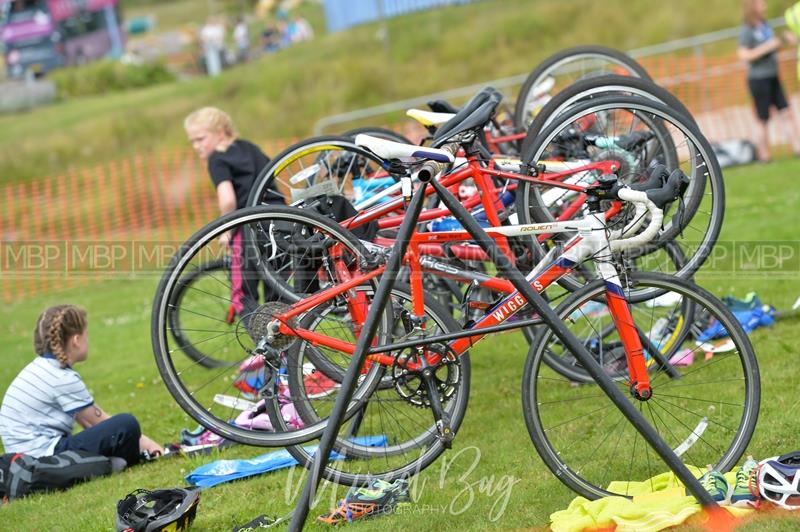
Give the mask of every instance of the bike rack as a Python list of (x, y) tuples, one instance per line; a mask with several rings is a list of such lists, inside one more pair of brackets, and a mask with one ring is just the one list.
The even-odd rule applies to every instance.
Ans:
[(304, 525), (335, 439), (352, 396), (369, 348), (376, 333), (378, 323), (388, 301), (391, 289), (400, 271), (401, 263), (422, 208), (425, 189), (431, 183), (441, 200), (498, 268), (498, 272), (505, 275), (539, 315), (543, 321), (577, 358), (603, 391), (619, 409), (704, 508), (717, 515), (720, 510), (717, 503), (636, 408), (616, 386), (577, 338), (569, 331), (539, 293), (535, 291), (522, 274), (454, 196), (434, 179), (421, 180), (421, 185), (413, 195), (398, 233), (396, 246), (389, 257), (352, 358), (341, 384), (340, 391), (319, 444), (302, 493), (289, 524), (289, 531), (300, 531)]

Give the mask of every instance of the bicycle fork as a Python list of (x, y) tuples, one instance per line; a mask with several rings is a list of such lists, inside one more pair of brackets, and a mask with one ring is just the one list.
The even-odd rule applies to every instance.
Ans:
[(606, 301), (617, 331), (624, 348), (630, 380), (629, 385), (630, 392), (637, 400), (647, 400), (653, 395), (643, 347), (639, 332), (632, 317), (630, 307), (626, 298), (616, 269), (610, 261), (611, 257), (607, 247), (597, 255), (597, 264), (598, 272), (605, 283), (606, 289)]

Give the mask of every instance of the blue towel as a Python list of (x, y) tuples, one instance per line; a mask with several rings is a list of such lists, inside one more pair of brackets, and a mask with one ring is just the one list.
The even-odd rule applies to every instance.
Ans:
[[(297, 460), (290, 455), (286, 449), (267, 453), (252, 459), (220, 460), (200, 466), (185, 477), (189, 484), (205, 488), (233, 480), (261, 474), (280, 469), (291, 467), (298, 464)], [(354, 438), (353, 443), (374, 447), (380, 447), (388, 445), (386, 436), (368, 436)], [(330, 460), (342, 460), (342, 456), (335, 452), (331, 452)], [(304, 447), (307, 453), (312, 454), (316, 452), (317, 446)]]
[[(775, 309), (767, 305), (749, 310), (733, 310), (732, 312), (747, 334), (760, 327), (767, 327), (775, 324)], [(697, 340), (700, 342), (706, 342), (714, 339), (723, 338), (729, 336), (727, 331), (716, 319), (714, 322), (698, 335)]]

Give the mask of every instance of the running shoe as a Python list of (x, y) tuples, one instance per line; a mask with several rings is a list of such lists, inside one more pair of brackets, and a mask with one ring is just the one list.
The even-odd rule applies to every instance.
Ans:
[(758, 495), (757, 478), (758, 464), (750, 455), (745, 461), (736, 473), (736, 482), (731, 495), (730, 501), (732, 506), (756, 506), (759, 498)]
[(317, 518), (317, 522), (333, 525), (350, 522), (369, 517), (388, 514), (394, 512), (398, 505), (409, 502), (408, 485), (407, 479), (399, 479), (390, 483), (377, 479), (364, 487), (354, 487), (349, 490), (345, 498), (341, 500), (332, 511)]
[(726, 479), (720, 472), (713, 470), (709, 464), (708, 470), (699, 480), (700, 484), (706, 489), (715, 501), (720, 502), (727, 500), (728, 486)]

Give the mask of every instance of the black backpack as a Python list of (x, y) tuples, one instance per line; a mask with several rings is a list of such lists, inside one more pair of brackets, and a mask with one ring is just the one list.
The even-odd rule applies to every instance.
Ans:
[[(315, 196), (306, 201), (308, 206), (312, 207), (318, 212), (338, 222), (346, 220), (355, 216), (359, 213), (344, 196), (332, 194)], [(356, 228), (351, 230), (355, 236), (362, 240), (371, 241), (374, 239), (379, 229), (377, 221), (373, 220)]]
[(108, 457), (95, 455), (84, 451), (66, 451), (50, 456), (36, 458), (28, 455), (11, 453), (0, 456), (0, 499), (14, 500), (35, 492), (67, 488), (78, 482), (98, 476), (106, 475), (112, 473), (112, 462)]

